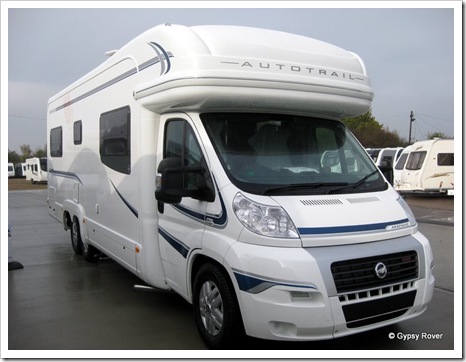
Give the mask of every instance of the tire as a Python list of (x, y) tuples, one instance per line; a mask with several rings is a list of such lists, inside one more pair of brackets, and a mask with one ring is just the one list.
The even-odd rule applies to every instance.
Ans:
[(99, 250), (92, 245), (83, 243), (82, 253), (84, 257), (85, 260), (89, 262), (94, 263), (98, 261), (100, 253)]
[(195, 321), (198, 330), (207, 347), (213, 349), (222, 349), (227, 348), (241, 341), (244, 336), (244, 329), (240, 312), (234, 289), (225, 273), (218, 266), (208, 263), (201, 266), (196, 276), (193, 287), (193, 304)]
[(73, 219), (70, 231), (71, 238), (71, 242), (74, 252), (78, 255), (82, 255), (83, 251), (83, 245), (81, 237), (79, 222), (77, 218), (73, 216)]

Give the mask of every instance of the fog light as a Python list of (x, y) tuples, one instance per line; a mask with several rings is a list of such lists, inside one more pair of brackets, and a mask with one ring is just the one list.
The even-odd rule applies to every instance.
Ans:
[(295, 324), (284, 322), (276, 321), (273, 321), (269, 322), (269, 329), (271, 333), (277, 336), (281, 336), (292, 337), (297, 335), (297, 328)]

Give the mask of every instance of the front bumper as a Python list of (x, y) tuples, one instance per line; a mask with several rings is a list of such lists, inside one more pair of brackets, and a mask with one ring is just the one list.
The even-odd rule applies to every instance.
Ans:
[[(232, 275), (241, 310), (246, 333), (259, 338), (281, 340), (316, 340), (336, 338), (388, 325), (414, 317), (424, 312), (433, 294), (434, 278), (431, 271), (433, 263), (430, 245), (422, 234), (418, 233), (410, 236), (370, 243), (313, 248), (285, 248), (263, 247), (242, 243), (236, 243), (227, 255), (227, 263), (233, 266)], [(356, 287), (338, 288), (332, 273), (332, 264), (342, 260), (371, 258), (375, 256), (393, 255), (413, 250), (417, 256), (417, 276), (399, 277), (387, 283), (369, 283)]]

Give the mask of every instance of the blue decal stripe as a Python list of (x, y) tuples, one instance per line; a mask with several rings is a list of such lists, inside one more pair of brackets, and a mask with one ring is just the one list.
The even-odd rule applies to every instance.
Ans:
[[(226, 226), (227, 220), (227, 212), (225, 204), (222, 196), (220, 192), (218, 192), (219, 199), (221, 206), (221, 210), (220, 214), (216, 215), (205, 213), (198, 212), (194, 210), (188, 208), (180, 204), (175, 204), (171, 205), (178, 211), (183, 214), (199, 222), (204, 223), (208, 221), (212, 223), (214, 227), (222, 228)], [(215, 184), (218, 189), (216, 183), (214, 178), (214, 180)]]
[(55, 170), (50, 168), (48, 172), (56, 176), (60, 176), (61, 177), (74, 179), (78, 181), (79, 183), (83, 184), (77, 174), (69, 172)]
[(188, 247), (183, 243), (179, 240), (172, 236), (170, 234), (160, 227), (158, 229), (160, 235), (176, 250), (185, 258), (187, 257), (189, 251), (189, 247)]
[(118, 195), (125, 204), (134, 215), (138, 218), (138, 212), (123, 196), (118, 190), (111, 180), (110, 181), (111, 183)]
[(170, 68), (170, 62), (169, 58), (174, 56), (173, 54), (164, 50), (163, 51), (163, 56), (161, 57), (157, 56), (149, 60), (137, 67), (131, 69), (110, 80), (95, 88), (71, 100), (64, 103), (56, 108), (49, 111), (50, 114), (56, 112), (69, 106), (88, 97), (105, 89), (112, 85), (117, 83), (131, 76), (132, 76), (145, 69), (162, 61), (162, 67), (165, 68), (163, 61), (165, 56), (168, 66), (168, 70), (164, 70), (166, 74)]
[(311, 228), (313, 227), (298, 228), (299, 233), (302, 235), (332, 234), (343, 233), (359, 232), (379, 230), (383, 230), (388, 226), (400, 224), (405, 223), (410, 221), (406, 218), (407, 219), (403, 219), (395, 221), (379, 223), (358, 225), (339, 226), (331, 227), (319, 227)]
[(253, 294), (257, 294), (262, 292), (270, 288), (278, 285), (285, 286), (303, 288), (312, 289), (316, 290), (317, 289), (314, 285), (297, 284), (288, 281), (280, 280), (266, 280), (259, 276), (254, 276), (250, 274), (234, 270), (234, 274), (239, 286), (240, 290)]

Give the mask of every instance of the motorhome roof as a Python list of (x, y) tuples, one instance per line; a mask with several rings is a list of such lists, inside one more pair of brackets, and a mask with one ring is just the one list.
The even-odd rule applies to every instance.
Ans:
[[(123, 63), (132, 64), (132, 68), (123, 72), (118, 79), (127, 78), (145, 71), (144, 75), (132, 91), (136, 100), (171, 89), (189, 86), (227, 86), (268, 89), (287, 90), (303, 92), (319, 94), (320, 99), (328, 94), (337, 94), (341, 101), (346, 97), (346, 103), (333, 105), (333, 114), (328, 115), (337, 117), (357, 115), (367, 111), (374, 95), (363, 63), (357, 55), (327, 43), (299, 35), (270, 30), (232, 26), (196, 26), (190, 27), (166, 24), (157, 26), (143, 33), (115, 52), (100, 66), (55, 96), (51, 98), (50, 103), (65, 95), (73, 101), (73, 96), (68, 95), (82, 84), (99, 76), (111, 68), (124, 68)], [(167, 105), (152, 105), (155, 111), (166, 111)], [(207, 107), (220, 107), (221, 102), (202, 106)], [(108, 86), (114, 83), (115, 79), (111, 79), (103, 85)], [(330, 107), (326, 104), (324, 113), (329, 111)], [(192, 101), (192, 107), (201, 105)], [(212, 89), (209, 94), (202, 95), (211, 97)], [(185, 105), (186, 100), (178, 99)], [(83, 97), (75, 96), (77, 100)]]

